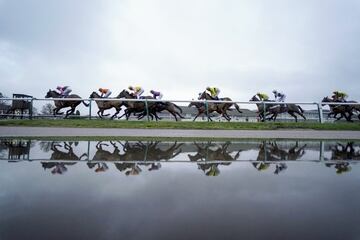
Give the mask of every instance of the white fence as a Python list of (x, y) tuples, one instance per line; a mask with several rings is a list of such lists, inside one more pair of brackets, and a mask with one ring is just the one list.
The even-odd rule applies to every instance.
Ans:
[[(154, 102), (171, 102), (180, 106), (183, 110), (187, 110), (191, 114), (187, 114), (189, 120), (195, 116), (196, 110), (195, 106), (191, 107), (195, 110), (186, 109), (189, 103), (202, 103), (205, 108), (205, 115), (214, 117), (209, 111), (209, 107), (213, 103), (228, 103), (240, 105), (241, 110), (246, 110), (243, 114), (228, 112), (229, 116), (233, 117), (237, 121), (259, 121), (258, 114), (261, 114), (258, 109), (266, 109), (266, 106), (271, 105), (286, 105), (293, 104), (301, 106), (307, 119), (305, 121), (317, 121), (322, 123), (326, 121), (332, 121), (324, 114), (324, 110), (330, 113), (327, 106), (324, 108), (325, 105), (346, 106), (359, 107), (360, 105), (353, 103), (301, 102), (265, 102), (251, 101), (247, 102), (243, 101), (232, 101), (198, 100), (168, 100), (164, 99), (160, 100), (150, 99), (144, 99), (94, 98), (79, 99), (75, 99), (89, 103), (88, 108), (81, 104), (76, 107), (83, 113), (86, 112), (86, 114), (81, 114), (77, 116), (71, 115), (72, 118), (75, 117), (92, 119), (97, 117), (96, 111), (97, 109), (96, 101), (106, 101), (137, 102), (144, 102), (147, 119), (150, 122), (149, 103)], [(0, 117), (5, 118), (7, 117), (26, 118), (32, 119), (37, 118), (47, 118), (62, 117), (65, 115), (59, 115), (55, 116), (51, 114), (39, 113), (42, 107), (47, 103), (53, 104), (54, 100), (65, 101), (74, 101), (74, 99), (66, 98), (1, 98), (0, 101), (2, 109), (0, 109)], [(14, 112), (8, 111), (10, 109), (14, 106), (14, 103), (25, 102), (29, 102), (31, 107), (20, 114), (20, 109), (14, 109)], [(294, 120), (295, 119), (286, 113), (280, 113), (277, 120), (286, 121)], [(224, 121), (221, 117), (214, 118), (219, 121)], [(105, 110), (108, 113), (112, 113), (115, 111)], [(209, 118), (205, 116), (205, 120), (209, 121)], [(299, 120), (304, 121), (300, 116)], [(230, 109), (234, 109), (233, 105)], [(5, 105), (9, 108), (4, 108)], [(358, 110), (354, 109), (354, 111), (360, 111)]]

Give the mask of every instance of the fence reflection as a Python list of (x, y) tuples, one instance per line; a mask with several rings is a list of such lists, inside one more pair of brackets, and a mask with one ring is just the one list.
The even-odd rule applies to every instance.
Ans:
[(326, 167), (332, 168), (339, 174), (351, 171), (351, 165), (356, 164), (360, 159), (360, 142), (303, 141), (273, 141), (267, 140), (259, 141), (211, 142), (171, 142), (149, 141), (43, 141), (19, 139), (0, 139), (0, 159), (13, 162), (28, 161), (39, 161), (45, 170), (49, 170), (53, 174), (65, 174), (70, 167), (80, 162), (86, 162), (86, 166), (95, 173), (100, 173), (108, 171), (112, 165), (118, 170), (126, 175), (139, 175), (143, 170), (152, 171), (160, 170), (163, 163), (191, 163), (196, 165), (199, 170), (207, 176), (218, 176), (221, 172), (221, 168), (228, 167), (233, 163), (248, 162), (259, 172), (272, 171), (275, 175), (287, 171), (289, 162), (321, 162)]

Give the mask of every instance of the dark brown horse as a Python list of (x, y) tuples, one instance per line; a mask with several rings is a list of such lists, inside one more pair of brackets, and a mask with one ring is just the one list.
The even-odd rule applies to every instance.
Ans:
[(193, 120), (194, 122), (200, 115), (204, 114), (210, 121), (213, 121), (211, 117), (210, 118), (210, 113), (215, 112), (222, 114), (222, 112), (218, 109), (219, 108), (215, 105), (208, 106), (208, 110), (206, 112), (206, 108), (205, 103), (201, 102), (189, 102), (191, 103), (187, 106), (190, 107), (195, 106), (197, 108), (198, 112), (198, 113)]
[[(212, 103), (208, 103), (208, 107), (209, 109), (216, 108), (218, 109), (216, 111), (222, 115), (226, 120), (230, 121), (231, 119), (229, 115), (227, 113), (228, 110), (230, 110), (229, 108), (234, 105), (236, 109), (239, 113), (242, 113), (238, 104), (231, 102), (232, 100), (229, 98), (227, 97), (219, 99), (222, 101), (230, 101), (227, 103), (228, 102)], [(198, 99), (201, 100), (215, 100), (205, 91), (199, 95)]]
[[(256, 104), (258, 108), (259, 118), (260, 116), (261, 121), (264, 121), (266, 116), (270, 115), (272, 116), (268, 119), (275, 121), (278, 115), (279, 114), (283, 113), (287, 113), (294, 117), (296, 122), (297, 122), (297, 117), (295, 113), (299, 115), (306, 121), (306, 117), (303, 115), (304, 111), (299, 105), (293, 104), (285, 104), (287, 105), (281, 104), (276, 104), (276, 102), (269, 104), (268, 104), (266, 100), (266, 104), (258, 103)], [(255, 94), (250, 100), (251, 101), (260, 101), (260, 99), (258, 99)], [(264, 109), (264, 104), (265, 106), (265, 112)], [(271, 102), (273, 101), (268, 101)]]
[[(275, 106), (275, 104), (268, 104), (271, 102), (275, 102), (271, 100), (267, 100), (269, 101), (266, 101), (266, 104), (258, 103), (256, 104), (258, 109), (258, 115), (260, 119), (260, 121), (265, 121), (266, 116), (270, 115), (269, 109)], [(255, 101), (262, 101), (255, 95), (249, 100), (250, 102)]]
[[(66, 118), (71, 114), (74, 113), (76, 107), (81, 103), (82, 103), (87, 107), (90, 105), (81, 100), (74, 100), (77, 99), (81, 99), (81, 97), (75, 94), (72, 94), (67, 96), (63, 99), (75, 99), (73, 100), (54, 100), (55, 106), (55, 107), (53, 110), (54, 117), (57, 114), (63, 114), (58, 111), (63, 108), (70, 107), (70, 109), (66, 111), (65, 119)], [(50, 90), (50, 88), (45, 97), (46, 98), (61, 98), (61, 94), (53, 90)]]
[[(329, 105), (330, 111), (328, 115), (328, 117), (334, 116), (333, 117), (337, 119), (335, 120), (341, 120), (339, 119), (344, 118), (348, 121), (353, 121), (351, 120), (353, 113), (353, 111), (355, 111), (359, 112), (360, 110), (360, 105), (355, 101), (348, 101), (345, 103), (356, 103), (353, 105)], [(322, 100), (322, 105), (326, 105), (328, 103), (334, 103), (337, 102), (332, 99), (333, 98), (326, 97), (325, 96)], [(338, 114), (340, 114), (340, 117), (337, 117)], [(358, 115), (359, 120), (360, 119), (360, 115)]]
[[(140, 113), (140, 117), (145, 111), (146, 114), (146, 106), (145, 102), (141, 101), (123, 101), (123, 103), (126, 107), (125, 113), (119, 117), (117, 118), (120, 118), (124, 116), (126, 116), (126, 120), (128, 120), (131, 114), (133, 114)], [(137, 97), (133, 95), (128, 92), (128, 91), (124, 89), (116, 98), (135, 99)], [(154, 114), (151, 110), (154, 106), (156, 102), (148, 102), (147, 105), (148, 105), (148, 109), (149, 115), (153, 120), (154, 116), (157, 119), (161, 119), (156, 115), (156, 111)], [(153, 99), (152, 97), (148, 96), (144, 97), (142, 98), (144, 99)]]
[[(165, 110), (167, 111), (172, 115), (173, 115), (176, 121), (178, 120), (177, 116), (181, 118), (185, 118), (180, 114), (182, 113), (182, 109), (177, 105), (173, 103), (169, 102), (163, 102), (147, 101), (149, 117), (150, 116), (152, 120), (154, 116), (156, 120), (160, 119), (156, 113), (161, 112)], [(124, 101), (124, 105), (128, 108), (127, 109), (123, 115), (118, 118), (120, 118), (125, 115), (127, 119), (127, 121), (131, 113), (140, 113), (138, 117), (138, 119), (144, 118), (143, 117), (147, 114), (145, 102), (139, 101)], [(117, 97), (118, 98), (135, 99), (137, 98), (129, 93), (129, 92), (124, 89)], [(146, 96), (142, 99), (145, 99), (154, 100), (154, 98), (150, 96)]]
[[(102, 118), (103, 116), (107, 116), (111, 115), (109, 114), (104, 115), (104, 111), (108, 109), (115, 108), (116, 111), (114, 115), (111, 116), (111, 120), (112, 119), (117, 116), (117, 114), (121, 111), (121, 107), (123, 104), (123, 102), (118, 100), (112, 100), (110, 99), (105, 101), (101, 100), (95, 100), (96, 103), (99, 109), (97, 113), (100, 118)], [(90, 96), (90, 98), (101, 98), (101, 96), (97, 93), (94, 90)]]
[[(181, 118), (185, 118), (180, 114), (182, 113), (182, 109), (177, 105), (171, 102), (156, 102), (156, 103), (152, 109), (152, 114), (157, 113), (159, 113), (165, 110), (169, 112), (174, 117), (177, 122), (178, 120), (177, 116)], [(146, 116), (146, 111), (141, 115), (140, 114), (139, 119), (144, 118), (142, 117)]]

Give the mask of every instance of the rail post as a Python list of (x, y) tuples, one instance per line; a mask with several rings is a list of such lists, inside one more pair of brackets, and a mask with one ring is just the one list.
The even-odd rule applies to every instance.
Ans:
[(29, 119), (32, 120), (33, 116), (33, 102), (34, 98), (31, 98), (29, 110)]
[(324, 141), (320, 141), (320, 154), (319, 159), (320, 161), (324, 161)]
[(208, 104), (207, 100), (205, 98), (205, 107), (207, 118), (208, 123), (210, 121), (209, 117)]
[(266, 104), (264, 100), (263, 102), (263, 122), (267, 121), (266, 120)]
[(321, 103), (316, 103), (318, 108), (318, 110), (319, 122), (321, 123), (325, 122), (323, 120), (323, 111)]
[(90, 161), (90, 157), (89, 159), (90, 153), (90, 142), (88, 139), (87, 146), (87, 161)]
[(92, 99), (89, 99), (89, 116), (88, 117), (90, 121), (92, 118), (91, 112), (92, 110)]
[(146, 98), (145, 100), (145, 105), (146, 111), (147, 121), (150, 121), (149, 116), (148, 102)]

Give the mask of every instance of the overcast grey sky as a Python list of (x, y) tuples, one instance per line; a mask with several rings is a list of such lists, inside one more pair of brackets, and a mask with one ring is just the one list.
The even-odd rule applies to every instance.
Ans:
[(317, 101), (337, 89), (348, 92), (351, 99), (360, 100), (360, 59), (360, 0), (271, 0), (130, 0), (89, 0), (85, 1), (61, 0), (0, 0), (0, 91), (9, 96), (13, 93), (24, 93), (43, 98), (48, 89), (61, 85), (71, 85), (73, 92), (87, 98), (92, 91), (102, 87), (112, 88), (114, 95), (132, 84), (142, 85), (146, 90), (155, 89), (162, 91), (167, 99), (192, 99), (207, 86), (217, 86), (222, 90), (221, 95), (230, 97), (236, 100), (246, 101), (258, 91), (270, 92), (275, 88), (286, 93), (289, 101)]

